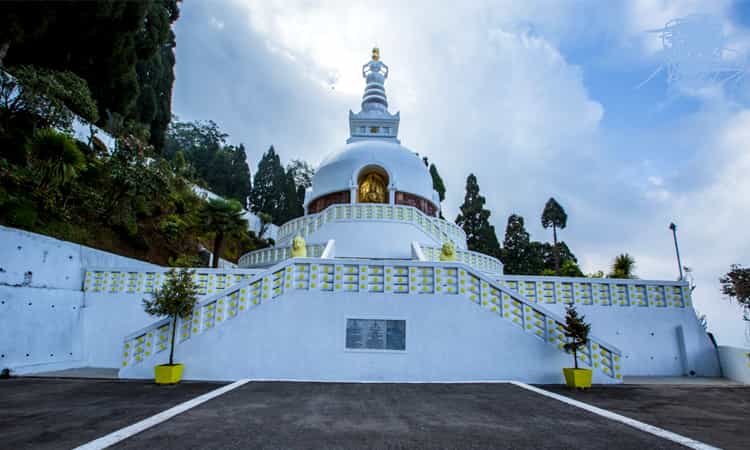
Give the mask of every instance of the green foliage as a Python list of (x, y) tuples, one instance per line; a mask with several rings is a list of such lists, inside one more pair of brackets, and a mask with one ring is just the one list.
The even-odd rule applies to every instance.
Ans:
[(69, 136), (51, 129), (47, 129), (37, 132), (27, 148), (33, 169), (38, 172), (38, 185), (47, 188), (66, 184), (75, 179), (86, 166), (86, 159), (74, 140)]
[(178, 271), (172, 268), (166, 275), (163, 286), (151, 294), (151, 299), (143, 299), (143, 306), (146, 313), (153, 316), (168, 316), (171, 320), (172, 337), (170, 343), (170, 349), (169, 364), (173, 365), (173, 360), (176, 324), (178, 318), (183, 319), (189, 318), (193, 312), (197, 299), (197, 289), (192, 279), (194, 272), (184, 269)]
[(169, 266), (172, 267), (186, 268), (195, 267), (200, 267), (203, 263), (200, 257), (196, 255), (180, 255), (176, 257), (169, 259)]
[(433, 189), (438, 192), (440, 202), (443, 202), (445, 200), (446, 188), (444, 183), (439, 173), (437, 168), (434, 163), (430, 165), (429, 170), (433, 183)]
[[(281, 164), (280, 158), (272, 145), (267, 152), (263, 154), (253, 180), (253, 186), (250, 197), (251, 210), (257, 214), (264, 213), (271, 217), (273, 224), (280, 225), (304, 214), (303, 206), (304, 194), (308, 176), (311, 182), (312, 174), (307, 163), (292, 163), (286, 172)], [(297, 184), (298, 179), (301, 184)]]
[(11, 202), (6, 209), (7, 220), (10, 225), (21, 228), (30, 228), (34, 226), (38, 219), (38, 214), (36, 204), (26, 198), (17, 202)]
[(635, 265), (636, 267), (635, 258), (626, 253), (617, 256), (614, 260), (609, 274), (608, 275), (609, 278), (634, 279), (638, 277), (634, 273)]
[(0, 47), (7, 50), (4, 66), (32, 65), (58, 71), (68, 70), (86, 81), (97, 104), (100, 120), (99, 125), (103, 125), (109, 114), (118, 113), (127, 119), (143, 123), (150, 132), (152, 145), (158, 149), (171, 115), (171, 93), (174, 76), (174, 36), (170, 27), (179, 16), (177, 0), (146, 0), (136, 1), (105, 0), (93, 2), (0, 2)]
[(2, 116), (2, 127), (7, 130), (10, 121), (22, 115), (29, 116), (36, 126), (43, 128), (47, 127), (68, 130), (72, 130), (73, 113), (90, 122), (99, 120), (96, 105), (92, 98), (86, 81), (69, 71), (59, 71), (31, 66), (22, 65), (10, 68), (11, 75), (0, 71), (0, 112)]
[(426, 168), (427, 166), (432, 179), (433, 189), (438, 193), (440, 202), (442, 202), (445, 200), (445, 196), (446, 190), (445, 185), (441, 177), (435, 164), (430, 164), (427, 156), (422, 158)]
[[(557, 243), (557, 253), (553, 244), (545, 242), (531, 241), (530, 236), (525, 228), (523, 217), (512, 213), (508, 218), (502, 252), (502, 259), (504, 266), (504, 272), (508, 274), (557, 276), (576, 277), (582, 277), (583, 273), (577, 264), (577, 260), (564, 241)], [(555, 271), (555, 261), (562, 261), (561, 267)]]
[(292, 175), (295, 185), (298, 187), (308, 188), (312, 186), (312, 179), (315, 173), (315, 169), (307, 162), (299, 159), (293, 159), (287, 166), (287, 172)]
[(564, 229), (567, 223), (567, 215), (562, 207), (554, 198), (550, 198), (545, 205), (541, 218), (542, 226), (546, 229), (550, 227)]
[(504, 266), (504, 272), (507, 274), (530, 275), (539, 274), (543, 269), (541, 254), (538, 249), (532, 246), (529, 233), (525, 229), (523, 216), (512, 214), (508, 217), (502, 251), (502, 259)]
[(553, 243), (554, 263), (555, 273), (559, 275), (560, 271), (560, 249), (558, 248), (557, 237), (557, 229), (565, 229), (567, 222), (567, 215), (562, 207), (554, 198), (550, 198), (545, 205), (541, 218), (542, 226), (546, 229), (551, 226), (553, 230)]
[(745, 307), (750, 307), (750, 268), (740, 266), (735, 264), (731, 266), (731, 270), (719, 279), (722, 293), (730, 298), (734, 299), (739, 303)]
[(172, 161), (172, 166), (182, 174), (201, 184), (205, 183), (209, 190), (225, 198), (231, 198), (239, 201), (244, 206), (251, 191), (251, 178), (244, 145), (234, 146), (226, 144), (227, 135), (220, 130), (217, 124), (212, 121), (202, 122), (181, 122), (174, 120), (167, 131), (163, 155)]
[(244, 212), (240, 203), (234, 200), (211, 199), (206, 205), (202, 214), (203, 223), (206, 231), (214, 234), (213, 256), (213, 267), (218, 267), (219, 259), (221, 256), (225, 238), (242, 234), (247, 232), (248, 225), (246, 220), (243, 218)]
[(495, 257), (500, 257), (500, 246), (496, 236), (494, 227), (490, 224), (489, 219), (491, 212), (484, 208), (485, 198), (479, 194), (480, 191), (476, 177), (472, 173), (467, 177), (466, 190), (464, 202), (460, 207), (460, 213), (455, 220), (456, 224), (462, 228), (466, 234), (468, 247), (471, 250), (480, 252)]
[(570, 304), (566, 307), (565, 326), (564, 334), (567, 339), (564, 345), (565, 350), (573, 353), (575, 368), (578, 369), (578, 364), (577, 351), (584, 346), (588, 344), (589, 340), (588, 336), (592, 325), (585, 323), (585, 316), (579, 316), (574, 305)]

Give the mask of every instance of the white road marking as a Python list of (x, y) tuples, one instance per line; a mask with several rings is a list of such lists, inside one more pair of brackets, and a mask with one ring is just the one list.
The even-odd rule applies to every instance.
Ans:
[(644, 423), (616, 413), (579, 401), (520, 382), (516, 381), (511, 381), (510, 383), (517, 386), (562, 402), (585, 410), (611, 420), (619, 422), (642, 431), (671, 441), (693, 449), (702, 450), (721, 450), (721, 449), (687, 437)]
[(113, 445), (145, 430), (168, 420), (186, 411), (247, 383), (252, 380), (248, 379), (242, 379), (235, 382), (189, 400), (148, 418), (77, 447), (73, 450), (94, 450), (103, 449)]

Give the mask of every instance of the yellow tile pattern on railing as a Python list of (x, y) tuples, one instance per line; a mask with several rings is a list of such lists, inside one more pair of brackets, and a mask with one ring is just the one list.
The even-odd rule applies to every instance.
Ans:
[[(118, 294), (122, 293), (131, 294), (147, 294), (153, 292), (161, 286), (168, 268), (151, 271), (92, 270), (87, 271), (84, 278), (83, 292)], [(247, 274), (212, 272), (201, 272), (199, 268), (193, 275), (193, 279), (198, 291), (199, 295), (210, 295), (242, 281), (252, 279), (252, 275)]]
[(346, 220), (391, 220), (412, 223), (426, 233), (432, 236), (440, 242), (453, 242), (465, 248), (466, 236), (462, 229), (453, 223), (436, 217), (430, 217), (413, 207), (402, 205), (380, 204), (337, 204), (330, 206), (320, 213), (300, 217), (284, 224), (278, 229), (278, 242), (286, 242), (298, 234), (304, 237), (313, 233), (328, 222)]
[(683, 308), (690, 305), (690, 291), (686, 283), (682, 282), (586, 278), (582, 279), (548, 277), (518, 276), (502, 276), (499, 281), (507, 288), (520, 294), (531, 303), (553, 304), (558, 303), (592, 306), (653, 307), (661, 308), (668, 307)]

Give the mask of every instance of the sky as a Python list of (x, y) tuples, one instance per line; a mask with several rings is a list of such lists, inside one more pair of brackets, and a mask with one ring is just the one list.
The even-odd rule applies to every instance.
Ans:
[(208, 0), (182, 3), (181, 16), (174, 28), (177, 38), (173, 112), (182, 120), (214, 120), (235, 144), (245, 143), (252, 171), (265, 150), (272, 144), (285, 162), (300, 158), (317, 165), (327, 154), (342, 147), (348, 135), (348, 110), (358, 111), (364, 86), (361, 70), (375, 44), (391, 70), (386, 85), (390, 112), (401, 111), (400, 137), (402, 144), (435, 162), (446, 184), (445, 216), (454, 218), (463, 199), (466, 176), (475, 173), (501, 242), (509, 214), (522, 214), (533, 240), (551, 240), (551, 232), (541, 227), (540, 215), (547, 198), (554, 197), (568, 212), (567, 227), (558, 234), (575, 253), (584, 272), (607, 271), (616, 255), (627, 252), (636, 259), (636, 273), (640, 278), (674, 280), (678, 275), (670, 222), (676, 223), (683, 265), (690, 267), (695, 281), (695, 306), (720, 344), (742, 345), (745, 328), (739, 307), (721, 295), (718, 278), (734, 264), (750, 265), (750, 78), (750, 0), (496, 1), (441, 2), (419, 1)]

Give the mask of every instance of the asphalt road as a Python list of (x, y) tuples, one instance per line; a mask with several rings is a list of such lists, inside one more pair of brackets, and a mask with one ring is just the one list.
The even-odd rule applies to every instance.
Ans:
[(161, 387), (151, 383), (123, 381), (79, 379), (42, 379), (20, 378), (0, 381), (0, 449), (68, 449), (88, 442), (214, 389), (222, 385), (214, 383), (182, 383), (175, 386)]
[(240, 449), (249, 448), (272, 449), (478, 449), (501, 448), (566, 449), (660, 449), (682, 448), (670, 442), (511, 385), (503, 384), (365, 384), (256, 382), (250, 383), (120, 443), (116, 448), (203, 449)]
[(662, 428), (726, 449), (750, 449), (750, 386), (715, 386), (679, 385), (618, 385), (602, 387), (597, 385), (587, 392), (573, 392), (561, 386), (541, 386), (541, 387), (632, 418)]
[[(118, 448), (137, 449), (373, 449), (485, 449), (489, 448), (580, 449), (681, 449), (674, 443), (509, 384), (374, 384), (251, 382), (117, 444)], [(23, 378), (0, 381), (0, 449), (40, 448), (45, 449), (71, 448), (105, 435), (223, 385), (216, 383), (185, 383), (164, 388), (149, 382)], [(713, 445), (729, 449), (749, 448), (750, 387), (728, 387), (644, 385), (597, 386), (586, 392), (572, 392), (562, 386), (541, 387)]]

